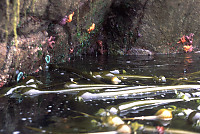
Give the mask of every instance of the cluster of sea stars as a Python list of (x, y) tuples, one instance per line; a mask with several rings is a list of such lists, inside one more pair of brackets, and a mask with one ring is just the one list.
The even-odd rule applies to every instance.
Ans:
[(178, 44), (182, 44), (185, 52), (188, 53), (188, 52), (192, 52), (193, 48), (192, 44), (193, 46), (193, 39), (194, 33), (190, 33), (190, 35), (188, 36), (183, 35), (183, 37), (176, 43)]
[(72, 18), (74, 14), (74, 12), (68, 16), (67, 15), (63, 18), (62, 19), (60, 22), (61, 25), (66, 25), (64, 24), (68, 23), (72, 21)]

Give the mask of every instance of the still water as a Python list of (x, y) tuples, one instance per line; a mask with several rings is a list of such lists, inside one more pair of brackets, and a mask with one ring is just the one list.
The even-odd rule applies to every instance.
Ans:
[[(134, 130), (138, 133), (163, 133), (155, 129), (159, 126), (165, 129), (177, 130), (195, 132), (200, 132), (199, 126), (195, 127), (195, 123), (188, 123), (187, 118), (184, 114), (183, 109), (199, 110), (200, 100), (190, 100), (186, 99), (178, 102), (174, 101), (177, 97), (175, 90), (163, 90), (152, 92), (132, 93), (127, 93), (128, 90), (133, 91), (132, 87), (136, 87), (138, 89), (144, 86), (155, 89), (153, 86), (158, 87), (186, 85), (197, 85), (197, 87), (191, 87), (181, 88), (180, 92), (187, 93), (198, 93), (199, 89), (200, 73), (197, 72), (200, 71), (200, 54), (176, 54), (174, 55), (138, 56), (118, 56), (108, 57), (104, 56), (94, 57), (85, 56), (81, 57), (76, 57), (69, 62), (61, 64), (58, 66), (74, 68), (72, 70), (55, 68), (51, 69), (50, 68), (45, 71), (33, 74), (31, 78), (27, 80), (23, 80), (17, 85), (3, 89), (2, 89), (0, 101), (0, 108), (1, 112), (0, 117), (0, 133), (11, 133), (15, 134), (22, 133), (79, 133), (116, 132), (116, 127), (111, 127), (102, 121), (97, 115), (98, 109), (108, 109), (112, 107), (116, 108), (119, 110), (116, 114), (123, 119), (127, 118), (153, 115), (160, 109), (164, 108), (177, 107), (173, 112), (173, 117), (167, 125), (160, 124), (154, 120), (129, 120), (129, 123), (137, 122), (143, 125), (143, 129)], [(137, 106), (133, 106), (125, 109), (123, 105), (135, 101), (140, 101), (144, 100), (161, 100), (161, 103), (149, 104)], [(110, 77), (97, 78), (96, 76), (110, 73), (109, 71), (113, 71), (120, 80), (117, 85), (112, 84)], [(94, 88), (88, 90), (81, 87), (69, 87), (70, 83), (74, 85), (89, 85)], [(98, 82), (91, 80), (89, 76), (96, 77), (96, 79), (104, 83), (102, 87), (97, 86)], [(164, 100), (175, 99), (170, 102), (164, 103)], [(109, 95), (103, 93), (115, 93), (117, 95)], [(153, 129), (149, 130), (145, 129), (145, 125)], [(119, 91), (126, 91), (127, 94), (124, 94)], [(127, 124), (128, 120), (124, 120), (125, 124)], [(73, 91), (68, 91), (66, 90), (77, 89)], [(35, 80), (33, 81), (26, 82), (31, 79)], [(31, 84), (34, 84), (38, 86), (32, 86)], [(133, 129), (131, 133), (135, 133)], [(199, 97), (197, 94), (195, 97)]]

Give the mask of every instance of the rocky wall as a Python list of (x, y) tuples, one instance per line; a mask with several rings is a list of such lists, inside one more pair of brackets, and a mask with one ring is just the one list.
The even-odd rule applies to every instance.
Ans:
[[(17, 29), (16, 27), (17, 35), (17, 41), (15, 41), (14, 28), (15, 23), (14, 22), (15, 16), (17, 11), (13, 8), (17, 8), (17, 0), (9, 1), (9, 7), (7, 6), (6, 0), (1, 3), (1, 14), (0, 27), (1, 25), (0, 34), (1, 38), (0, 43), (0, 53), (1, 59), (0, 66), (1, 70), (0, 75), (0, 88), (8, 81), (16, 81), (16, 76), (21, 72), (26, 75), (37, 72), (45, 69), (46, 65), (50, 62), (51, 63), (57, 63), (69, 61), (71, 57), (75, 55), (79, 55), (86, 52), (90, 44), (89, 41), (94, 35), (97, 30), (93, 31), (89, 34), (87, 30), (94, 22), (96, 25), (96, 30), (102, 22), (105, 13), (109, 8), (112, 1), (110, 0), (105, 1), (103, 0), (39, 0), (41, 1), (33, 0), (20, 0), (20, 4), (19, 9), (20, 13), (19, 15), (20, 19), (17, 22)], [(6, 31), (8, 34), (8, 39), (6, 43)], [(69, 18), (70, 14), (73, 14), (70, 21)], [(63, 24), (62, 20), (66, 19)]]
[[(193, 51), (198, 51), (199, 47), (200, 10), (199, 11), (200, 2), (197, 0), (175, 0), (90, 0), (20, 0), (20, 4), (19, 8), (20, 14), (16, 29), (17, 35), (17, 46), (14, 31), (15, 13), (14, 4), (18, 1), (16, 0), (9, 1), (9, 9), (5, 0), (0, 3), (0, 32), (0, 66), (1, 70), (0, 75), (0, 87), (4, 85), (9, 80), (17, 80), (14, 79), (19, 72), (23, 72), (23, 74), (28, 74), (44, 70), (50, 59), (50, 63), (58, 63), (70, 61), (70, 57), (85, 54), (95, 55), (99, 54), (136, 55), (152, 55), (158, 53), (166, 54), (183, 52), (183, 43), (177, 43), (184, 35), (186, 36), (194, 32), (194, 39), (192, 38)], [(68, 19), (71, 14), (71, 20)], [(6, 41), (6, 36), (8, 40)]]

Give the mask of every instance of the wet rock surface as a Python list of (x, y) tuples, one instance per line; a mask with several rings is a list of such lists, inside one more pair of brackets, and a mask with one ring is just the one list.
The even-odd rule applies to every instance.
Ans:
[[(90, 37), (87, 32), (87, 28), (93, 23), (98, 23), (99, 19), (103, 18), (104, 13), (106, 10), (99, 12), (103, 8), (108, 9), (111, 2), (110, 0), (105, 2), (101, 0), (80, 0), (70, 1), (62, 0), (58, 1), (52, 0), (48, 1), (46, 0), (38, 1), (32, 0), (34, 1), (20, 1), (20, 19), (17, 24), (17, 45), (16, 45), (13, 32), (13, 19), (14, 13), (13, 9), (16, 1), (8, 3), (9, 8), (6, 5), (6, 1), (2, 2), (1, 11), (2, 9), (0, 24), (2, 28), (0, 36), (1, 36), (1, 46), (0, 54), (1, 58), (0, 67), (1, 68), (0, 77), (1, 87), (9, 80), (16, 78), (17, 73), (22, 72), (25, 74), (29, 74), (45, 69), (46, 62), (45, 58), (48, 54), (52, 63), (57, 63), (69, 61), (71, 56), (78, 54), (79, 55), (84, 52), (82, 50), (85, 46), (79, 46), (84, 45), (89, 42)], [(61, 19), (66, 16), (68, 17), (73, 11), (75, 15), (71, 19), (74, 20), (63, 25), (60, 24)], [(9, 9), (9, 21), (7, 18), (6, 13), (7, 9)], [(6, 28), (7, 26), (8, 37), (7, 44), (6, 41)]]
[[(17, 23), (17, 38), (18, 46), (15, 45), (13, 30), (13, 25), (14, 7), (15, 1), (10, 2), (8, 9), (6, 5), (6, 1), (1, 2), (0, 37), (1, 35), (0, 44), (0, 66), (1, 70), (0, 75), (0, 84), (2, 85), (13, 78), (15, 78), (16, 72), (23, 72), (24, 74), (28, 74), (42, 70), (46, 64), (45, 60), (45, 56), (49, 55), (51, 59), (51, 63), (59, 63), (69, 61), (71, 57), (84, 54), (97, 55), (112, 54), (121, 55), (119, 54), (136, 55), (152, 55), (156, 53), (163, 53), (163, 54), (183, 52), (183, 46), (177, 43), (182, 36), (194, 33), (193, 50), (198, 51), (199, 40), (198, 38), (200, 25), (199, 8), (200, 2), (197, 0), (187, 0), (189, 1), (179, 0), (175, 1), (171, 0), (166, 1), (164, 0), (109, 0), (105, 1), (101, 0), (61, 0), (57, 1), (53, 0), (30, 1), (20, 0), (20, 19)], [(73, 13), (72, 20), (61, 24), (61, 20), (68, 16)], [(95, 28), (89, 34), (88, 30), (94, 22)], [(6, 28), (7, 26), (8, 37), (7, 44), (6, 41)], [(9, 13), (9, 22), (7, 19), (6, 13)]]

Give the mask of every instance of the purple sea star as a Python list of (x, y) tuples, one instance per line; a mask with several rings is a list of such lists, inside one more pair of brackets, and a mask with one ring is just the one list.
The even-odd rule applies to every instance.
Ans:
[(59, 23), (61, 25), (65, 25), (67, 21), (68, 17), (69, 16), (66, 16), (63, 18), (62, 19)]

